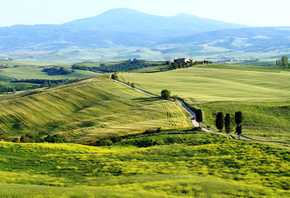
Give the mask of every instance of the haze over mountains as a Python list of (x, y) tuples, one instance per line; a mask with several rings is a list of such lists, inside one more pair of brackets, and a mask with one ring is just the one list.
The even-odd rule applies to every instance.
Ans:
[[(185, 14), (181, 14), (170, 17), (156, 16), (129, 9), (120, 8), (108, 11), (97, 16), (78, 20), (59, 25), (18, 25), (0, 28), (0, 53), (17, 52), (32, 52), (47, 51), (58, 54), (59, 58), (66, 58), (58, 53), (59, 50), (73, 51), (76, 52), (76, 49), (87, 50), (94, 50), (102, 48), (111, 48), (115, 53), (107, 57), (107, 56), (98, 50), (98, 56), (110, 59), (117, 59), (121, 57), (130, 57), (136, 55), (137, 58), (142, 58), (143, 47), (150, 51), (145, 57), (150, 59), (150, 53), (152, 54), (152, 58), (162, 59), (166, 57), (179, 56), (181, 52), (186, 56), (195, 56), (197, 51), (205, 56), (216, 54), (217, 52), (242, 51), (249, 52), (266, 51), (283, 51), (283, 53), (288, 53), (290, 46), (290, 28), (259, 28), (202, 18), (196, 16)], [(122, 52), (116, 52), (116, 48), (136, 47), (137, 49), (129, 52), (129, 54), (122, 54)]]

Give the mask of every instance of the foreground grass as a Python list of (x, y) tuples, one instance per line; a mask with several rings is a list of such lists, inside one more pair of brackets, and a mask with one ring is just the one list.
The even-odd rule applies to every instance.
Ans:
[(0, 166), (1, 170), (0, 175), (0, 197), (26, 197), (30, 196), (51, 197), (58, 195), (58, 197), (80, 197), (83, 193), (85, 197), (211, 197), (289, 197), (289, 178), (290, 166), (289, 151), (266, 145), (247, 142), (233, 141), (224, 136), (186, 131), (173, 131), (157, 134), (124, 139), (112, 147), (94, 147), (72, 144), (17, 144), (0, 142)]
[(61, 133), (74, 141), (85, 143), (93, 140), (97, 137), (113, 134), (122, 135), (133, 133), (142, 132), (149, 128), (162, 127), (163, 129), (186, 128), (191, 126), (186, 113), (177, 103), (150, 97), (114, 82), (105, 75), (95, 78), (66, 85), (51, 89), (47, 89), (14, 99), (5, 100), (0, 103), (0, 127), (2, 132), (14, 136), (29, 133), (36, 133), (44, 135), (55, 133)]

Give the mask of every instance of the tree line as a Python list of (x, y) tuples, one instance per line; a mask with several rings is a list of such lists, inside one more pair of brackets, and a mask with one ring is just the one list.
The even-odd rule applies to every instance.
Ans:
[(68, 141), (65, 137), (59, 134), (49, 135), (42, 137), (38, 134), (27, 134), (23, 135), (19, 138), (9, 138), (6, 134), (2, 133), (0, 133), (0, 140), (12, 142), (19, 143), (42, 143), (46, 142), (51, 143), (67, 143)]
[(74, 72), (74, 70), (72, 70), (70, 71), (63, 67), (57, 68), (59, 67), (53, 67), (49, 68), (46, 68), (41, 71), (44, 72), (48, 74), (49, 75), (66, 75), (70, 74)]
[[(216, 116), (216, 121), (215, 119), (216, 128), (220, 131), (218, 132), (222, 132), (222, 131), (225, 126), (225, 131), (226, 133), (230, 133), (232, 129), (231, 126), (231, 117), (229, 113), (226, 114), (226, 116), (224, 116), (223, 112), (218, 112)], [(242, 133), (242, 128), (241, 124), (243, 119), (242, 118), (242, 112), (240, 111), (237, 112), (235, 112), (235, 122), (237, 125), (235, 131), (236, 134), (238, 134), (239, 138)], [(201, 129), (201, 127), (200, 123), (203, 122), (203, 117), (201, 108), (196, 111), (196, 120), (199, 124), (199, 129)]]
[[(220, 131), (218, 132), (222, 132), (222, 131), (225, 126), (225, 131), (226, 133), (230, 133), (231, 131), (231, 117), (229, 113), (228, 112), (224, 118), (224, 116), (223, 112), (218, 112), (216, 116), (216, 122), (215, 120), (216, 128)], [(242, 112), (240, 111), (236, 112), (235, 113), (235, 123), (237, 124), (235, 132), (236, 133), (240, 136), (242, 133), (242, 125), (241, 127), (242, 119)]]
[(276, 66), (283, 66), (281, 67), (285, 68), (289, 67), (289, 63), (288, 58), (287, 56), (282, 56), (281, 59), (276, 60)]
[(53, 80), (35, 79), (28, 79), (26, 80), (19, 80), (9, 81), (12, 83), (28, 83), (39, 84), (37, 85), (28, 86), (27, 84), (19, 84), (15, 86), (11, 87), (3, 86), (5, 85), (0, 85), (0, 94), (9, 93), (17, 91), (23, 91), (27, 90), (40, 88), (47, 87), (52, 87), (69, 82), (71, 81), (67, 79), (57, 80)]
[(74, 69), (90, 71), (97, 72), (126, 72), (143, 68), (151, 66), (151, 64), (143, 60), (135, 59), (131, 60), (130, 58), (129, 60), (119, 63), (113, 65), (109, 65), (101, 64), (100, 67), (92, 67), (86, 66), (79, 64), (75, 64), (70, 68)]
[[(184, 62), (172, 62), (169, 67), (169, 70), (172, 70), (180, 68), (186, 68), (191, 67), (195, 65), (206, 64), (212, 64), (212, 61), (204, 60), (202, 61), (186, 62), (182, 63)], [(166, 63), (166, 64), (170, 65), (167, 63)]]

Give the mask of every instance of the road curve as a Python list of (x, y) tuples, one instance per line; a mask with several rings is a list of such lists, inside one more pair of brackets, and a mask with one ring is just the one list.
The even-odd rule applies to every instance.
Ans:
[[(181, 105), (192, 117), (192, 122), (195, 127), (198, 127), (199, 125), (197, 121), (196, 120), (196, 114), (187, 106), (186, 105), (182, 100), (178, 99), (178, 101)], [(146, 92), (136, 88), (134, 88), (120, 81), (112, 79), (111, 75), (110, 78), (114, 81), (127, 87), (135, 90), (142, 93), (147, 95), (150, 96), (160, 98), (159, 96)], [(209, 133), (222, 134), (226, 134), (224, 133), (215, 131), (208, 129), (204, 127), (201, 127), (201, 129), (205, 132)], [(239, 137), (249, 140), (259, 141), (249, 138), (245, 136), (241, 136)], [(232, 134), (232, 135), (237, 136), (239, 135)]]

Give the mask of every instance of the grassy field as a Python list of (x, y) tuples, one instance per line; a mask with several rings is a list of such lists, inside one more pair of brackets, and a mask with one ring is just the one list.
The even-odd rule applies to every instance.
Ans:
[[(0, 97), (0, 132), (7, 134), (11, 137), (18, 137), (22, 134), (35, 133), (43, 135), (60, 133), (69, 138), (70, 142), (85, 143), (92, 143), (99, 138), (105, 138), (113, 135), (124, 136), (112, 146), (99, 147), (76, 144), (20, 143), (0, 142), (0, 197), (135, 197), (285, 197), (289, 197), (290, 180), (289, 137), (290, 128), (289, 124), (290, 116), (289, 112), (290, 102), (286, 99), (290, 91), (286, 84), (289, 73), (278, 68), (262, 67), (243, 67), (223, 65), (213, 65), (155, 73), (124, 73), (118, 75), (126, 82), (134, 83), (137, 87), (159, 95), (162, 89), (166, 88), (182, 98), (193, 108), (202, 108), (204, 113), (204, 125), (214, 128), (214, 117), (218, 111), (228, 112), (233, 116), (234, 112), (239, 110), (243, 112), (244, 133), (265, 143), (238, 140), (228, 135), (207, 134), (202, 132), (193, 131), (189, 116), (179, 104), (171, 100), (163, 100), (151, 97), (112, 81), (108, 75), (99, 75), (93, 78), (62, 85), (50, 89), (46, 88)], [(162, 127), (162, 132), (148, 135), (140, 134), (147, 129), (154, 129)], [(266, 95), (273, 90), (280, 91), (281, 95)], [(236, 85), (243, 86), (238, 91), (234, 91)], [(248, 90), (255, 90), (249, 96)], [(231, 89), (225, 88), (226, 84)]]
[(182, 131), (178, 130), (151, 135), (142, 135), (132, 138), (124, 139), (110, 147), (92, 147), (74, 144), (24, 144), (0, 142), (0, 197), (7, 197), (132, 197), (260, 197), (289, 197), (289, 170), (290, 165), (289, 152), (266, 145), (254, 143), (229, 140), (226, 136), (188, 131)]
[(206, 102), (215, 101), (271, 101), (284, 100), (290, 97), (290, 89), (287, 83), (290, 76), (290, 72), (288, 71), (273, 69), (273, 71), (267, 71), (267, 68), (260, 69), (253, 66), (232, 66), (219, 65), (215, 66), (203, 66), (192, 68), (174, 70), (166, 72), (152, 73), (151, 74), (145, 73), (127, 73), (121, 75), (128, 81), (133, 82), (142, 89), (147, 90), (159, 95), (162, 89), (168, 89), (172, 91), (172, 94), (175, 94), (181, 97), (191, 97), (198, 101)]
[(191, 127), (185, 111), (174, 102), (150, 97), (123, 86), (108, 79), (108, 75), (98, 77), (65, 85), (51, 89), (43, 89), (35, 93), (30, 91), (22, 94), (15, 98), (6, 99), (6, 96), (0, 104), (0, 127), (1, 132), (14, 136), (27, 133), (38, 133), (42, 135), (56, 133), (61, 133), (69, 138), (74, 142), (85, 142), (94, 140), (96, 136), (102, 136), (110, 134), (125, 134), (143, 132), (147, 129), (157, 127), (161, 127), (165, 129), (184, 128)]
[(138, 88), (160, 95), (161, 90), (166, 89), (170, 90), (172, 95), (177, 95), (185, 100), (185, 102), (194, 109), (202, 108), (204, 115), (204, 125), (215, 130), (215, 117), (217, 112), (221, 111), (225, 114), (230, 112), (232, 119), (232, 126), (235, 125), (233, 118), (236, 111), (242, 111), (244, 119), (243, 123), (244, 129), (243, 134), (248, 135), (253, 138), (273, 142), (290, 143), (290, 116), (289, 112), (290, 104), (290, 89), (288, 85), (290, 75), (290, 71), (277, 67), (247, 66), (236, 66), (219, 64), (217, 65), (210, 65), (198, 66), (193, 68), (181, 69), (164, 72), (154, 73), (128, 73), (120, 74), (123, 81), (133, 83)]
[(93, 72), (87, 71), (75, 70), (75, 72), (67, 75), (55, 75), (51, 76), (44, 72), (42, 72), (43, 67), (35, 66), (25, 66), (23, 67), (11, 68), (7, 68), (3, 69), (0, 73), (1, 76), (19, 80), (24, 79), (44, 79), (51, 80), (70, 79), (75, 79), (92, 77), (98, 74)]

